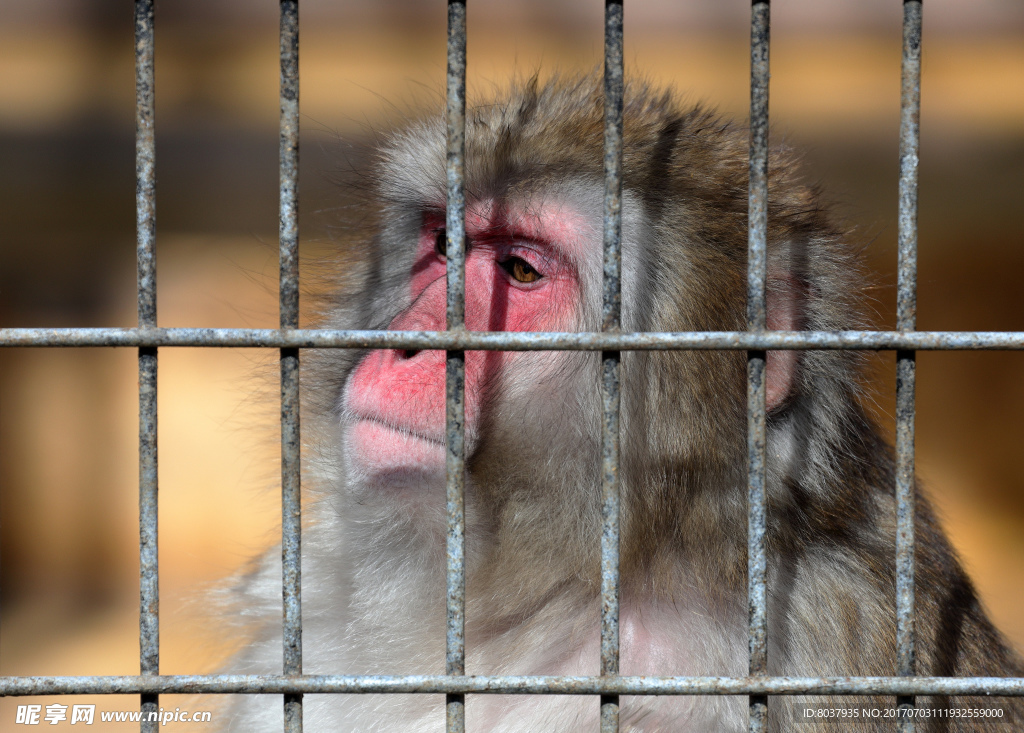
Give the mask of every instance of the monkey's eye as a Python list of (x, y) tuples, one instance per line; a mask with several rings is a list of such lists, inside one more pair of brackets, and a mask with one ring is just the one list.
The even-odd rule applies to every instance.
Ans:
[(435, 251), (441, 259), (446, 259), (446, 253), (447, 241), (446, 230), (440, 230), (435, 233)]
[(511, 258), (498, 263), (515, 281), (522, 283), (532, 283), (542, 278), (542, 275), (523, 259), (516, 257), (509, 257)]

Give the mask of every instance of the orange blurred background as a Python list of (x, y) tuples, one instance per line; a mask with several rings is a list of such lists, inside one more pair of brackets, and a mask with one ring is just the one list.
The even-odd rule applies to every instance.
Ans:
[[(133, 350), (4, 349), (0, 362), (0, 674), (137, 674), (137, 372)], [(135, 326), (133, 41), (130, 4), (85, 0), (0, 1), (0, 326)], [(278, 50), (275, 2), (182, 2), (157, 6), (158, 319), (161, 326), (275, 327), (276, 313)], [(1024, 330), (1024, 184), (1024, 6), (992, 0), (964, 5), (936, 0), (925, 7), (920, 198), (919, 329)], [(279, 521), (275, 355), (269, 351), (164, 349), (159, 353), (161, 670), (169, 674), (212, 671), (218, 657), (217, 630), (203, 613), (203, 591), (273, 542)], [(773, 7), (771, 106), (774, 138), (806, 151), (806, 169), (853, 228), (876, 274), (875, 303), (880, 327), (893, 325), (901, 15), (899, 2), (828, 3), (795, 0)], [(301, 11), (302, 146), (301, 229), (304, 257), (328, 256), (343, 237), (352, 185), (376, 133), (442, 97), (446, 8), (442, 2), (303, 0)], [(1024, 353), (921, 353), (918, 370), (917, 466), (995, 621), (1024, 650), (1024, 426)], [(672, 85), (736, 118), (745, 118), (749, 93), (748, 4), (653, 2), (626, 6), (626, 70)], [(601, 65), (603, 3), (476, 0), (469, 6), (469, 83), (484, 94), (516, 72), (588, 71)], [(878, 415), (891, 434), (895, 358), (889, 353), (873, 358), (871, 370)], [(136, 698), (84, 699), (107, 709), (136, 710)], [(0, 700), (0, 731), (9, 728), (18, 700)]]

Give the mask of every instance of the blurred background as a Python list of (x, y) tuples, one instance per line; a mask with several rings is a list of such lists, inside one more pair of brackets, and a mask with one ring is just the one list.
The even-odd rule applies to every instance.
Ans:
[[(0, 674), (137, 674), (137, 372), (133, 350), (5, 349), (0, 361)], [(0, 326), (135, 326), (133, 25), (131, 3), (102, 0), (0, 0)], [(158, 317), (161, 326), (276, 327), (278, 58), (277, 3), (270, 0), (179, 0), (157, 4), (156, 66)], [(919, 329), (1024, 330), (1024, 184), (1024, 5), (1016, 0), (930, 0), (925, 10), (921, 123)], [(217, 644), (194, 640), (220, 636), (202, 610), (204, 590), (272, 542), (279, 520), (275, 354), (243, 350), (165, 349), (160, 352), (160, 525), (162, 672), (211, 672), (219, 655)], [(894, 326), (901, 3), (891, 0), (791, 0), (773, 6), (771, 106), (774, 138), (806, 151), (806, 177), (820, 184), (863, 246), (876, 276), (873, 292), (878, 326)], [(344, 235), (350, 185), (376, 134), (443, 96), (446, 3), (415, 0), (301, 1), (302, 253), (311, 260), (329, 254)], [(917, 467), (994, 619), (1019, 649), (1024, 649), (1024, 425), (1024, 353), (921, 353), (918, 371)], [(749, 95), (749, 2), (649, 0), (626, 7), (626, 71), (672, 85), (738, 119), (746, 118)], [(474, 0), (469, 9), (469, 85), (485, 94), (516, 72), (587, 71), (601, 66), (603, 3), (592, 0)], [(874, 356), (870, 371), (878, 419), (892, 433), (895, 356)], [(137, 698), (84, 699), (113, 710), (137, 710)], [(0, 730), (10, 729), (17, 700), (0, 700)]]

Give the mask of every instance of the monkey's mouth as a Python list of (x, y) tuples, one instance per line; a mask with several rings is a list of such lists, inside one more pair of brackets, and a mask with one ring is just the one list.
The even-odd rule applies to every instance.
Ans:
[(430, 436), (374, 418), (360, 417), (351, 423), (346, 432), (346, 446), (349, 457), (359, 468), (372, 474), (379, 474), (414, 468), (432, 472), (444, 468), (445, 461), (444, 442), (437, 436)]

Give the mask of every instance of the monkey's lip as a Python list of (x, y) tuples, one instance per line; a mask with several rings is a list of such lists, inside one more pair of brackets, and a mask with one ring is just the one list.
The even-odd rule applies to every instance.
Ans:
[(406, 426), (398, 425), (388, 421), (375, 417), (359, 416), (356, 422), (356, 426), (366, 424), (410, 438), (416, 439), (433, 443), (443, 448), (444, 442), (440, 435), (430, 435)]
[(444, 463), (444, 444), (438, 437), (426, 435), (376, 418), (360, 417), (349, 429), (348, 441), (357, 461), (371, 471), (378, 472), (417, 466), (432, 468)]

